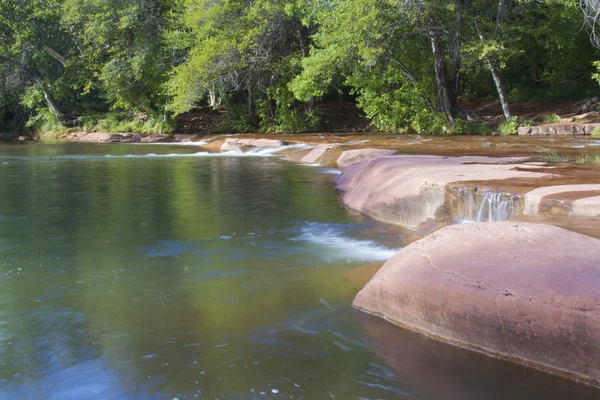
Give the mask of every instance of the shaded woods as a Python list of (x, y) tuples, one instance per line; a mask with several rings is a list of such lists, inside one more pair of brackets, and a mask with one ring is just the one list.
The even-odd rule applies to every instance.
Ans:
[(148, 134), (174, 131), (179, 116), (198, 106), (219, 110), (215, 131), (299, 132), (322, 129), (324, 116), (333, 108), (356, 104), (375, 130), (428, 133), (485, 133), (486, 129), (462, 104), (493, 100), (499, 101), (505, 121), (515, 123), (511, 102), (570, 100), (596, 96), (600, 90), (593, 79), (600, 53), (590, 42), (585, 26), (594, 27), (593, 1), (555, 0), (548, 1), (480, 0), (278, 0), (41, 0), (0, 0), (0, 133), (44, 132), (74, 130), (130, 131)]

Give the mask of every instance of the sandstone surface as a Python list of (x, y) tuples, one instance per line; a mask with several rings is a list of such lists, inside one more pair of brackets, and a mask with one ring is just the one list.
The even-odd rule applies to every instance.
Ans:
[[(577, 185), (562, 185), (541, 187), (533, 190), (525, 194), (524, 199), (524, 214), (534, 216), (539, 215), (539, 211), (540, 205), (544, 197), (553, 195), (554, 194), (570, 192), (591, 192), (600, 191), (600, 184), (581, 184)], [(590, 199), (583, 202), (579, 200), (573, 203), (579, 202), (576, 213), (574, 205), (573, 210), (574, 215), (588, 215), (586, 210), (594, 203), (599, 202), (594, 206), (600, 208), (600, 203), (597, 196), (593, 197), (591, 195)], [(585, 203), (586, 207), (582, 207)]]
[(319, 145), (312, 149), (307, 155), (302, 158), (301, 162), (306, 163), (312, 164), (317, 162), (326, 152), (332, 149), (341, 145), (342, 144), (336, 143), (330, 143), (326, 144)]
[(106, 143), (111, 142), (139, 142), (141, 139), (140, 135), (132, 133), (117, 133), (95, 132), (75, 132), (67, 136), (68, 139), (73, 141), (90, 142), (102, 142)]
[(341, 156), (337, 161), (338, 165), (342, 167), (346, 167), (356, 163), (373, 159), (386, 156), (390, 156), (396, 153), (398, 151), (392, 150), (379, 149), (367, 148), (362, 149), (356, 149), (344, 151)]
[(385, 264), (357, 296), (354, 302), (355, 307), (386, 318), (395, 323), (438, 339), (596, 385), (600, 383), (600, 240), (552, 226), (540, 224), (502, 222), (454, 225), (444, 228), (402, 249)]
[(164, 134), (159, 134), (155, 135), (150, 135), (142, 136), (141, 138), (141, 142), (144, 143), (161, 143), (170, 142), (174, 141), (174, 137), (172, 135)]
[(232, 151), (238, 151), (245, 147), (281, 147), (287, 144), (286, 142), (279, 140), (258, 138), (260, 139), (244, 138), (227, 138), (221, 147), (221, 152)]
[(376, 219), (414, 229), (428, 220), (435, 220), (436, 214), (446, 203), (446, 185), (453, 182), (502, 180), (512, 178), (538, 178), (552, 176), (543, 172), (521, 171), (514, 169), (523, 158), (455, 157), (399, 155), (379, 158), (350, 165), (335, 180), (337, 187), (346, 192), (342, 198), (346, 205)]
[(595, 196), (593, 197), (589, 197), (577, 200), (573, 202), (572, 207), (574, 215), (588, 216), (592, 217), (596, 217), (600, 216), (600, 196)]

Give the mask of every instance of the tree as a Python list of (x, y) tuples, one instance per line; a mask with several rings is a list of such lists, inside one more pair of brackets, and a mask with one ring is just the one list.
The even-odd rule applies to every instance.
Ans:
[(600, 22), (600, 0), (580, 0), (580, 7), (584, 15), (584, 20), (589, 32), (591, 41), (596, 47), (600, 48), (600, 39), (598, 36), (598, 25)]
[(5, 83), (11, 82), (10, 89), (16, 92), (21, 104), (30, 109), (36, 109), (42, 101), (46, 103), (48, 114), (41, 113), (43, 118), (56, 118), (66, 123), (59, 100), (69, 96), (69, 76), (65, 67), (70, 50), (70, 41), (68, 35), (60, 25), (60, 0), (46, 0), (33, 3), (25, 0), (12, 1), (8, 0), (0, 0), (0, 58), (3, 62), (3, 74)]
[(62, 24), (73, 37), (78, 51), (77, 60), (72, 61), (77, 65), (84, 93), (98, 88), (111, 107), (145, 112), (165, 111), (167, 98), (161, 89), (171, 65), (170, 55), (163, 43), (163, 35), (167, 22), (167, 17), (175, 5), (172, 0), (64, 0), (62, 7)]

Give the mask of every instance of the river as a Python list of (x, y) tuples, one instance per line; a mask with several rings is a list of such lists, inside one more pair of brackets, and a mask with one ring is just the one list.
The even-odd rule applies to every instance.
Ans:
[(363, 266), (381, 263), (395, 253), (406, 233), (346, 210), (331, 182), (336, 170), (292, 164), (259, 152), (250, 157), (208, 156), (191, 146), (74, 144), (31, 144), (0, 145), (0, 399), (80, 400), (85, 399), (334, 399), (596, 399), (599, 392), (546, 374), (433, 341), (354, 310), (350, 305), (361, 285)]

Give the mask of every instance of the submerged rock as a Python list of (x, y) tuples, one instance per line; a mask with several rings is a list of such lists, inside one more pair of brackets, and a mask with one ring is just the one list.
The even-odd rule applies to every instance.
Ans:
[(523, 161), (523, 158), (454, 157), (400, 155), (396, 156), (383, 157), (350, 165), (335, 181), (339, 189), (346, 192), (343, 198), (345, 204), (376, 219), (410, 228), (417, 228), (426, 221), (436, 219), (436, 215), (446, 203), (446, 185), (453, 182), (502, 180), (512, 178), (538, 178), (552, 176), (547, 173), (517, 170), (515, 162)]
[(600, 384), (600, 247), (600, 240), (552, 226), (540, 224), (503, 222), (455, 225), (444, 228), (402, 249), (385, 264), (357, 296), (353, 303), (355, 307), (386, 318), (395, 323), (438, 339), (596, 385)]

